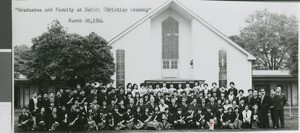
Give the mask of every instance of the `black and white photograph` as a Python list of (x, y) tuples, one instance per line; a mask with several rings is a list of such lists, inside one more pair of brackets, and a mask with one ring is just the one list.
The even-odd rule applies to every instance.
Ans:
[(13, 78), (12, 124), (13, 132), (18, 133), (52, 132), (56, 133), (71, 132), (187, 132), (218, 132), (299, 131), (298, 100), (298, 19), (300, 11), (300, 4), (296, 2), (226, 1), (176, 0), (68, 0), (12, 0)]

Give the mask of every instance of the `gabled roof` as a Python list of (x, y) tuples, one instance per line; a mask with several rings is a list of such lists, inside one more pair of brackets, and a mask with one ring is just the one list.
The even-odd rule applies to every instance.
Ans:
[(194, 18), (205, 26), (210, 30), (226, 41), (237, 49), (243, 53), (247, 55), (247, 59), (252, 61), (256, 60), (256, 58), (244, 49), (237, 44), (231, 40), (225, 35), (215, 28), (210, 24), (193, 12), (185, 6), (178, 1), (176, 0), (169, 0), (157, 8), (141, 19), (139, 20), (135, 23), (113, 38), (109, 41), (109, 45), (111, 45), (118, 40), (131, 31), (148, 19), (156, 16), (170, 8), (177, 10), (179, 10), (183, 13), (185, 17), (190, 18)]

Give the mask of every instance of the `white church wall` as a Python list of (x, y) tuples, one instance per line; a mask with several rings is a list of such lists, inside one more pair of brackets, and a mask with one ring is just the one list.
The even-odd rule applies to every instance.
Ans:
[[(231, 81), (235, 82), (238, 89), (244, 89), (246, 94), (248, 89), (252, 87), (251, 62), (247, 60), (247, 55), (241, 52), (219, 36), (203, 25), (196, 20), (192, 20), (190, 21), (186, 19), (172, 10), (167, 10), (151, 20), (150, 18), (118, 40), (112, 45), (115, 58), (117, 49), (125, 49), (125, 83), (140, 83), (148, 79), (162, 79), (162, 39), (161, 22), (170, 16), (179, 21), (179, 62), (178, 66), (179, 72), (179, 78), (205, 80), (210, 86), (212, 82), (219, 82), (219, 50), (223, 49), (227, 51), (227, 80), (228, 86)], [(193, 59), (193, 69), (190, 64), (191, 59)], [(116, 79), (116, 75), (111, 78)]]
[[(115, 61), (116, 59), (116, 51), (117, 49), (121, 49), (125, 50), (125, 82), (126, 84), (130, 82), (139, 84), (143, 82), (146, 79), (150, 77), (151, 71), (149, 71), (152, 66), (151, 67), (151, 62), (149, 62), (149, 58), (151, 57), (150, 45), (151, 32), (150, 27), (151, 29), (150, 19), (149, 19), (128, 33), (123, 37), (118, 40), (112, 45), (113, 49), (112, 50), (114, 57)], [(115, 74), (112, 78), (116, 81), (116, 76)]]
[(231, 81), (235, 82), (237, 88), (242, 89), (246, 91), (251, 88), (252, 84), (251, 66), (251, 62), (247, 60), (247, 55), (241, 52), (209, 29), (200, 23), (196, 20), (192, 20), (192, 39), (193, 47), (194, 53), (193, 51), (194, 67), (194, 78), (200, 79), (204, 79), (210, 86), (212, 82), (219, 82), (219, 55), (219, 50), (223, 49), (227, 51), (227, 80), (228, 86)]

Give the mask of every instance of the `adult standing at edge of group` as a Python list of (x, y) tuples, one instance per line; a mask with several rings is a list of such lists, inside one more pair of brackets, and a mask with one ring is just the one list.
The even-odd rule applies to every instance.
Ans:
[(281, 126), (283, 129), (285, 125), (284, 124), (284, 105), (286, 104), (287, 100), (286, 96), (285, 94), (281, 92), (281, 87), (277, 87), (276, 92), (276, 94), (274, 98), (274, 103), (275, 119), (275, 127), (273, 128), (278, 128), (279, 126), (279, 120), (281, 124)]
[(271, 99), (270, 104), (270, 109), (272, 124), (273, 128), (275, 128), (275, 116), (274, 105), (274, 101), (276, 93), (275, 89), (271, 89), (270, 92), (270, 101)]
[(260, 91), (261, 93), (261, 101), (260, 105), (261, 117), (261, 127), (264, 128), (269, 128), (269, 119), (268, 114), (270, 106), (271, 100), (270, 96), (266, 94), (265, 90), (263, 87)]
[(237, 96), (238, 92), (237, 88), (235, 88), (235, 83), (234, 82), (230, 82), (229, 86), (230, 84), (230, 88), (228, 90), (229, 93), (232, 89), (233, 90), (235, 98)]

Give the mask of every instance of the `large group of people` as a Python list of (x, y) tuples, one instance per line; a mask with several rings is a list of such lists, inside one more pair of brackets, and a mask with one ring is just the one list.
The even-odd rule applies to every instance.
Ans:
[[(242, 89), (238, 90), (235, 86), (234, 82), (230, 82), (230, 87), (226, 88), (223, 86), (217, 87), (217, 83), (212, 83), (210, 88), (207, 83), (200, 84), (197, 80), (193, 83), (179, 83), (175, 84), (171, 83), (152, 84), (141, 83), (140, 85), (128, 83), (125, 87), (120, 84), (118, 88), (114, 88), (112, 83), (106, 86), (98, 83), (86, 83), (84, 87), (77, 86), (77, 88), (73, 89), (68, 88), (57, 91), (48, 93), (44, 92), (34, 92), (28, 106), (22, 108), (21, 114), (19, 115), (18, 126), (21, 130), (28, 131), (32, 130), (45, 131), (65, 130), (72, 131), (83, 130), (87, 131), (94, 130), (122, 130), (126, 129), (145, 130), (192, 129), (227, 129), (258, 128), (270, 128), (270, 124), (275, 128), (279, 128), (279, 121), (282, 128), (284, 127), (284, 106), (287, 101), (287, 97), (281, 91), (281, 87), (271, 88), (270, 94), (266, 94), (266, 90), (263, 88), (259, 90), (249, 89), (246, 97)], [(269, 113), (270, 111), (272, 124), (269, 123)]]

